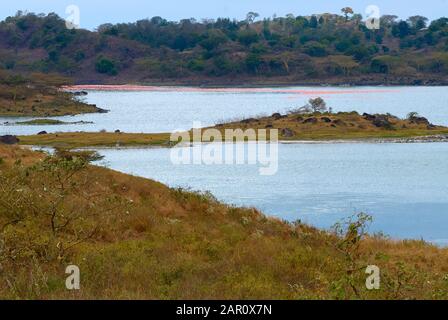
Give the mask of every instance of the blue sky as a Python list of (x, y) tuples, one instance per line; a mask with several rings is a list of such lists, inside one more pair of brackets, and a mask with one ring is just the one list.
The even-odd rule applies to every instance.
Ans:
[(297, 15), (308, 15), (312, 13), (321, 13), (325, 12), (338, 13), (342, 7), (351, 6), (359, 13), (364, 14), (365, 8), (369, 5), (377, 5), (380, 9), (382, 14), (394, 14), (403, 18), (418, 14), (433, 19), (448, 15), (448, 0), (428, 0), (424, 1), (414, 0), (359, 0), (355, 1), (341, 0), (251, 0), (130, 0), (123, 1), (109, 0), (17, 0), (13, 1), (2, 1), (0, 9), (0, 19), (13, 15), (19, 10), (27, 10), (33, 12), (55, 12), (65, 18), (65, 8), (69, 5), (78, 5), (81, 12), (81, 28), (92, 29), (103, 23), (110, 22), (133, 22), (140, 19), (156, 16), (161, 16), (170, 20), (176, 20), (193, 17), (198, 19), (205, 18), (227, 17), (242, 19), (248, 11), (258, 12), (263, 18), (276, 14), (280, 16), (290, 13)]

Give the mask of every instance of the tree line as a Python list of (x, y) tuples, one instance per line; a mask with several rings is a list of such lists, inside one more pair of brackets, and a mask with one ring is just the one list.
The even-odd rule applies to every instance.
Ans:
[[(276, 17), (260, 19), (256, 12), (250, 12), (244, 20), (224, 18), (213, 19), (169, 21), (159, 16), (131, 23), (103, 24), (94, 31), (66, 29), (64, 20), (54, 14), (19, 13), (0, 22), (0, 67), (11, 70), (33, 72), (56, 72), (77, 78), (82, 73), (91, 77), (136, 77), (141, 79), (195, 77), (220, 77), (244, 75), (250, 77), (289, 77), (297, 79), (338, 77), (342, 78), (367, 75), (403, 76), (428, 75), (443, 76), (448, 74), (448, 18), (441, 18), (430, 22), (424, 16), (414, 16), (402, 21), (392, 15), (383, 15), (380, 20), (380, 29), (374, 30), (367, 28), (361, 15), (346, 7), (341, 10), (342, 15), (332, 14)], [(30, 56), (27, 52), (40, 52)]]

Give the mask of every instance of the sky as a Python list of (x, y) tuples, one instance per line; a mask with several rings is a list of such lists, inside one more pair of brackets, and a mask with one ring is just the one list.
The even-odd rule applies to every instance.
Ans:
[(70, 5), (77, 5), (80, 10), (80, 28), (93, 29), (103, 23), (133, 22), (142, 19), (158, 16), (174, 21), (187, 18), (194, 18), (198, 19), (224, 17), (243, 19), (250, 10), (259, 13), (261, 17), (283, 16), (290, 13), (297, 15), (309, 15), (315, 13), (339, 13), (342, 7), (350, 6), (358, 13), (364, 14), (368, 5), (376, 5), (380, 10), (380, 14), (394, 14), (403, 19), (413, 15), (420, 15), (425, 16), (432, 20), (443, 16), (448, 17), (448, 0), (365, 0), (352, 1), (348, 0), (225, 0), (89, 0), (23, 0), (7, 1), (3, 0), (0, 9), (0, 19), (2, 20), (8, 16), (14, 15), (18, 10), (40, 13), (56, 12), (62, 17), (67, 17), (66, 8)]

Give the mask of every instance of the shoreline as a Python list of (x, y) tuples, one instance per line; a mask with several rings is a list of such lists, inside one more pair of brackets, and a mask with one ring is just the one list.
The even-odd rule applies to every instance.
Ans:
[(377, 144), (396, 143), (435, 143), (448, 142), (448, 135), (434, 135), (432, 136), (424, 136), (408, 138), (374, 138), (352, 139), (343, 139), (321, 140), (279, 140), (279, 143), (284, 144), (335, 144), (358, 143), (360, 144), (365, 143)]
[[(448, 134), (446, 135), (423, 136), (410, 138), (374, 138), (352, 139), (342, 139), (320, 140), (278, 140), (279, 144), (289, 145), (332, 144), (402, 144), (425, 143), (448, 143)], [(73, 149), (93, 149), (98, 150), (102, 149), (109, 150), (121, 150), (144, 149), (151, 149), (192, 147), (197, 144), (206, 145), (215, 142), (196, 142), (192, 143), (181, 143), (173, 145), (149, 144), (145, 144), (119, 145), (115, 146), (107, 145), (97, 145), (73, 147)], [(53, 148), (56, 146), (49, 144), (47, 145), (43, 144), (39, 145), (33, 144), (18, 144), (22, 147), (29, 148)], [(217, 143), (230, 144), (230, 143), (225, 141)], [(236, 142), (237, 143), (243, 143), (247, 145), (248, 141), (243, 142)], [(271, 141), (267, 141), (266, 143), (271, 143)], [(236, 144), (233, 141), (231, 144)], [(250, 142), (254, 143), (254, 141), (249, 141)]]
[[(284, 83), (239, 85), (237, 84), (209, 85), (190, 83), (192, 84), (166, 83), (159, 84), (80, 84), (60, 87), (62, 90), (69, 91), (115, 91), (132, 92), (147, 91), (168, 92), (174, 89), (182, 89), (182, 91), (217, 91), (219, 92), (228, 90), (232, 92), (236, 90), (256, 90), (262, 92), (267, 89), (302, 87), (319, 88), (331, 88), (346, 89), (364, 87), (374, 87), (379, 89), (377, 90), (366, 90), (366, 92), (390, 92), (392, 88), (407, 87), (439, 87), (448, 86), (448, 84), (432, 85), (422, 85), (394, 84), (390, 85), (382, 84), (317, 84), (291, 83)], [(306, 93), (306, 90), (285, 90), (285, 93)], [(272, 93), (283, 93), (283, 91), (276, 90)], [(384, 90), (378, 90), (382, 87)]]

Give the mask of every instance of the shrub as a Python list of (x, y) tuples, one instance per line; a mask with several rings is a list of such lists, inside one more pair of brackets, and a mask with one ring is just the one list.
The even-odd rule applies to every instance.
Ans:
[(113, 60), (110, 60), (104, 57), (99, 57), (96, 62), (95, 67), (97, 72), (104, 74), (113, 75), (117, 75), (118, 73), (117, 69), (116, 64)]
[(309, 42), (305, 47), (305, 53), (313, 57), (322, 57), (327, 56), (327, 52), (325, 46), (317, 42)]

